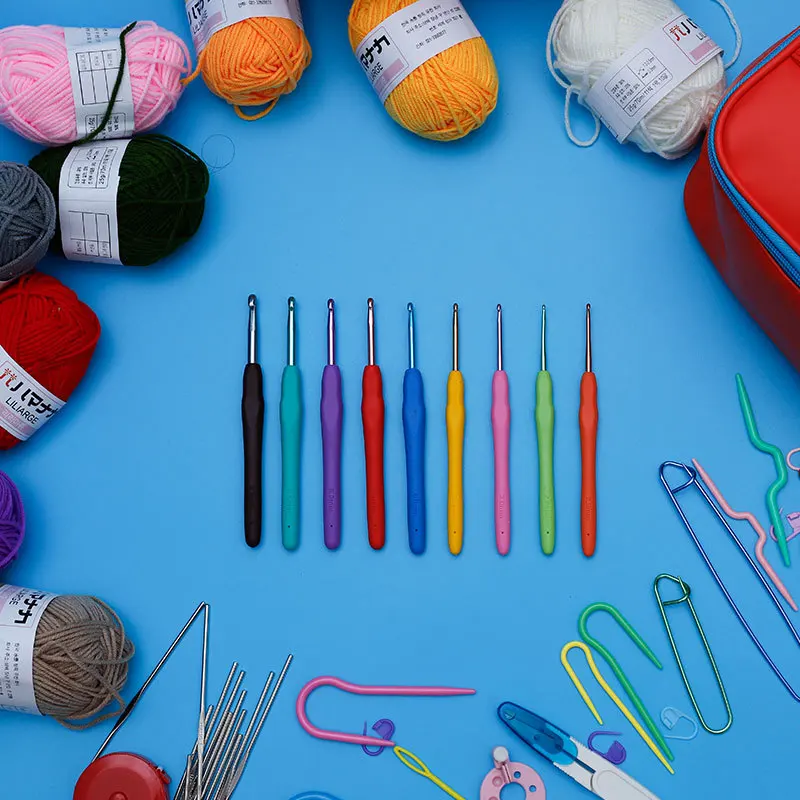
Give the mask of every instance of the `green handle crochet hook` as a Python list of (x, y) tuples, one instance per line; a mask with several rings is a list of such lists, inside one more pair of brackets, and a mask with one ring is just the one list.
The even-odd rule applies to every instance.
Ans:
[(597, 611), (605, 611), (614, 619), (637, 646), (658, 669), (664, 669), (660, 661), (644, 640), (619, 611), (612, 604), (597, 602), (586, 607), (579, 616), (578, 627), (581, 638), (603, 658), (612, 670), (638, 712), (640, 717), (654, 739), (670, 761), (674, 760), (674, 756), (666, 740), (628, 678), (611, 652), (589, 634), (587, 627), (588, 618)]
[(790, 556), (786, 539), (786, 534), (778, 503), (779, 492), (785, 487), (788, 481), (788, 471), (781, 450), (776, 446), (765, 442), (759, 434), (752, 406), (741, 375), (737, 373), (736, 378), (737, 390), (747, 432), (752, 445), (760, 451), (772, 456), (775, 466), (777, 475), (776, 479), (769, 487), (766, 494), (766, 503), (772, 525), (785, 566), (789, 567), (791, 563)]
[(554, 441), (554, 421), (553, 388), (551, 375), (546, 368), (546, 307), (542, 305), (541, 367), (536, 380), (536, 394), (535, 417), (537, 432), (539, 460), (539, 500), (541, 549), (545, 555), (552, 555), (555, 545), (555, 510), (553, 457)]
[(297, 550), (300, 543), (300, 475), (301, 441), (303, 414), (301, 373), (295, 362), (295, 299), (290, 297), (288, 303), (288, 362), (282, 375), (280, 410), (282, 454), (282, 538), (285, 549), (291, 551)]

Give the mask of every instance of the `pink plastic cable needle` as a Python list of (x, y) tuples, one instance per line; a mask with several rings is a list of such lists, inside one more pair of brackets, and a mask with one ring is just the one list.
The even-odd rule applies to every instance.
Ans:
[(509, 553), (511, 532), (510, 507), (509, 452), (511, 410), (510, 410), (508, 377), (503, 368), (503, 343), (502, 306), (497, 305), (497, 329), (498, 361), (492, 382), (492, 405), (491, 412), (494, 446), (495, 478), (495, 527), (497, 551), (504, 556)]
[(395, 696), (440, 697), (473, 695), (477, 692), (473, 689), (441, 687), (367, 686), (355, 684), (330, 676), (322, 676), (308, 682), (299, 693), (296, 704), (296, 712), (298, 720), (305, 731), (312, 736), (326, 740), (361, 745), (381, 747), (395, 747), (395, 742), (368, 736), (326, 730), (314, 726), (308, 718), (306, 707), (308, 699), (314, 690), (322, 686), (330, 686), (349, 693), (372, 696)]
[(729, 505), (720, 491), (696, 459), (692, 459), (692, 463), (703, 481), (707, 486), (717, 502), (728, 517), (737, 520), (747, 520), (759, 538), (755, 546), (755, 556), (776, 588), (794, 611), (798, 612), (798, 606), (792, 596), (768, 561), (764, 553), (764, 548), (768, 538), (764, 529), (756, 517), (751, 512), (737, 512)]

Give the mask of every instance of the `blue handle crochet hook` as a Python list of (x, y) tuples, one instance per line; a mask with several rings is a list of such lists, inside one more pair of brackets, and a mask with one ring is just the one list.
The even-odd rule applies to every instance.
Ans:
[(417, 555), (423, 554), (426, 548), (425, 452), (426, 414), (422, 374), (415, 366), (415, 326), (414, 307), (412, 303), (408, 303), (409, 368), (405, 372), (403, 387), (403, 420), (407, 467), (407, 513), (409, 544), (411, 551)]
[(282, 376), (280, 408), (282, 452), (282, 539), (285, 549), (291, 551), (297, 550), (300, 544), (300, 477), (301, 443), (303, 419), (302, 388), (300, 371), (295, 362), (295, 298), (291, 296), (288, 300), (287, 363)]

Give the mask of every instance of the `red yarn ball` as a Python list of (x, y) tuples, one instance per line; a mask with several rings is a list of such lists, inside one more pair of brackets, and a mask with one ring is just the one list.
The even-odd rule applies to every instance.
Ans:
[[(81, 302), (75, 293), (55, 278), (33, 271), (0, 291), (0, 344), (14, 360), (49, 391), (66, 402), (86, 373), (100, 336), (100, 323), (91, 308)], [(19, 444), (19, 439), (0, 427), (0, 450), (8, 450)]]

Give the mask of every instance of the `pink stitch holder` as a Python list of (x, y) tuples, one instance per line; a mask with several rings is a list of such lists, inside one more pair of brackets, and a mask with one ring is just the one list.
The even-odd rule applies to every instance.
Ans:
[(488, 773), (482, 784), (480, 792), (480, 800), (499, 800), (502, 789), (506, 786), (516, 783), (524, 788), (526, 800), (545, 800), (546, 792), (544, 784), (541, 778), (535, 770), (524, 764), (510, 761), (509, 751), (504, 747), (498, 746), (491, 752), (495, 768)]

